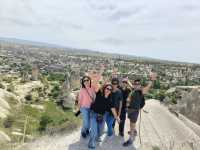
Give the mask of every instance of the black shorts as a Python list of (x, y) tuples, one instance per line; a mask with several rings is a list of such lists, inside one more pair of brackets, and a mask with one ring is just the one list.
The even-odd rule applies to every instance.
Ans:
[(129, 118), (131, 123), (136, 123), (138, 118), (139, 112), (139, 110), (128, 109), (128, 118)]

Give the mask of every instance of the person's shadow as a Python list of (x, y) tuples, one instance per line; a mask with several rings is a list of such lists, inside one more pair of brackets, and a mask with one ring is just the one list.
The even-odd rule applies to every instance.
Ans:
[[(128, 150), (136, 150), (136, 147), (134, 146), (134, 142), (131, 146), (127, 147), (123, 147), (122, 145), (124, 141), (124, 139), (120, 137), (116, 136), (115, 136), (111, 138), (106, 137), (108, 136), (103, 135), (102, 138), (103, 136), (102, 140), (103, 138), (102, 142), (98, 143), (97, 144), (96, 150), (123, 150), (121, 149)], [(68, 150), (91, 150), (88, 147), (88, 139), (83, 139), (81, 137), (79, 141), (69, 145), (69, 146)]]

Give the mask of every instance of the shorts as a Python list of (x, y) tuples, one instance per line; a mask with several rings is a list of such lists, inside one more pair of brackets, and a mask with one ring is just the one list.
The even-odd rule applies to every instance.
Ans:
[(128, 118), (129, 118), (131, 123), (136, 123), (138, 118), (139, 112), (139, 110), (128, 109)]

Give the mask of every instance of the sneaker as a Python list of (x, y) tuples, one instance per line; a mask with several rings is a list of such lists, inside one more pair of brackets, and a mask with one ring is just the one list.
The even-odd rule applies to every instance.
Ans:
[(84, 132), (81, 133), (82, 138), (86, 138), (87, 136), (88, 135)]
[(90, 132), (88, 131), (90, 130), (86, 130), (86, 135), (89, 135)]
[(94, 150), (95, 148), (95, 146), (92, 146), (88, 145), (88, 148), (91, 150), (91, 149)]
[(133, 141), (129, 139), (130, 140), (128, 140), (125, 142), (123, 144), (124, 147), (128, 147), (128, 146), (132, 145)]

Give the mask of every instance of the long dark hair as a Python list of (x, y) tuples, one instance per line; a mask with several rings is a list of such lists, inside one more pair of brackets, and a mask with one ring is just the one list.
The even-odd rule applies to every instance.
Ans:
[[(102, 88), (101, 92), (104, 97), (105, 91), (105, 90), (108, 86), (112, 87), (112, 84), (108, 83), (106, 84), (102, 87)], [(112, 93), (112, 90), (109, 96), (110, 97), (111, 97)]]
[(84, 84), (84, 81), (86, 78), (89, 79), (90, 83), (90, 89), (91, 87), (91, 78), (88, 76), (83, 76), (81, 80), (81, 86), (82, 88), (86, 88)]

